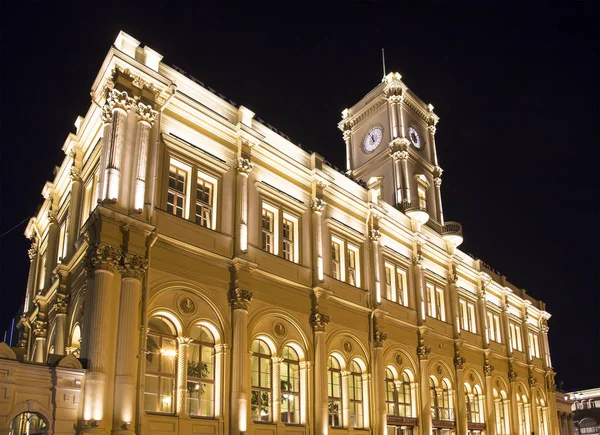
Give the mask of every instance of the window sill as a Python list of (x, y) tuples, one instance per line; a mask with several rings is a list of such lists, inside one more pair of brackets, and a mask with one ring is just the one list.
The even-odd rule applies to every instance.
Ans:
[(170, 413), (151, 411), (146, 411), (146, 414), (149, 415), (162, 416), (175, 417), (179, 416), (175, 413)]
[(264, 421), (254, 421), (253, 419), (252, 423), (262, 425), (275, 425), (277, 424), (271, 421), (266, 422)]
[(194, 419), (205, 420), (209, 420), (214, 421), (218, 420), (218, 418), (213, 416), (203, 416), (191, 415), (187, 415), (191, 418)]

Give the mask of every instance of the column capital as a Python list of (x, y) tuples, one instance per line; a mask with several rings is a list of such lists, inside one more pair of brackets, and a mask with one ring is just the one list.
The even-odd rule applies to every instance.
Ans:
[(239, 309), (244, 310), (248, 310), (253, 297), (253, 293), (248, 290), (236, 288), (229, 291), (228, 296), (229, 303), (230, 303), (234, 310)]
[(311, 200), (311, 208), (315, 213), (320, 214), (324, 211), (326, 204), (326, 202), (321, 198), (315, 198)]
[(140, 256), (133, 254), (127, 253), (122, 256), (123, 264), (119, 268), (121, 272), (123, 278), (131, 278), (142, 279), (146, 272), (148, 265), (148, 260)]
[(442, 184), (442, 179), (439, 177), (435, 177), (434, 179), (434, 183), (436, 187), (440, 187)]
[(346, 141), (350, 140), (352, 132), (350, 127), (348, 124), (350, 123), (348, 123), (344, 125), (343, 138), (344, 141)]
[(46, 338), (47, 334), (47, 325), (48, 327), (47, 321), (43, 320), (35, 320), (32, 325), (33, 329), (33, 333), (36, 338)]
[(85, 262), (85, 266), (89, 273), (98, 270), (106, 270), (114, 273), (117, 269), (121, 258), (121, 250), (110, 245), (98, 244), (90, 247), (86, 255)]
[(82, 182), (81, 173), (82, 172), (81, 169), (75, 166), (72, 166), (70, 169), (70, 177), (73, 182)]
[(421, 253), (419, 252), (414, 255), (413, 254), (412, 261), (413, 265), (416, 266), (421, 267), (423, 262), (423, 257)]
[(375, 228), (370, 228), (369, 231), (369, 239), (374, 242), (378, 242), (379, 241), (381, 237), (381, 233), (379, 229)]
[(431, 349), (430, 347), (423, 344), (424, 345), (421, 345), (417, 346), (417, 353), (420, 360), (427, 360), (430, 353), (431, 353)]
[(151, 105), (147, 105), (138, 100), (136, 108), (137, 112), (140, 118), (140, 121), (145, 122), (151, 126), (152, 126), (155, 120), (158, 113), (157, 111), (153, 109)]
[(58, 314), (66, 314), (68, 306), (69, 300), (70, 299), (68, 294), (58, 293), (57, 292), (55, 299), (53, 308), (55, 309), (55, 313)]
[(235, 168), (238, 172), (239, 173), (247, 176), (252, 170), (254, 166), (250, 161), (250, 159), (246, 158), (240, 157), (235, 159)]
[(179, 345), (189, 345), (189, 344), (192, 340), (192, 338), (188, 337), (177, 337), (177, 342), (178, 340)]
[(488, 362), (486, 362), (483, 367), (484, 372), (485, 376), (492, 376), (494, 372), (494, 366), (492, 365)]
[(109, 104), (107, 103), (102, 107), (101, 111), (102, 110), (101, 118), (104, 125), (109, 124), (112, 122), (112, 112)]
[(431, 135), (435, 136), (436, 131), (436, 127), (435, 123), (430, 123), (427, 127)]
[(313, 312), (310, 316), (309, 321), (315, 332), (325, 332), (327, 326), (330, 322), (330, 315), (323, 314), (317, 311), (318, 312)]
[(454, 364), (456, 369), (463, 369), (467, 359), (459, 355), (458, 355), (454, 357)]
[(30, 261), (33, 261), (36, 257), (38, 253), (38, 247), (36, 242), (32, 242), (30, 249), (28, 250), (28, 254)]
[(57, 225), (58, 224), (58, 220), (56, 212), (52, 211), (48, 211), (48, 215), (49, 224), (53, 224)]
[(545, 323), (543, 323), (540, 328), (541, 330), (544, 334), (548, 334), (549, 330), (549, 328), (547, 324)]
[(537, 381), (533, 375), (529, 375), (528, 379), (528, 383), (531, 388), (533, 388), (537, 385)]
[(373, 335), (374, 347), (377, 348), (383, 348), (384, 344), (384, 343), (387, 339), (387, 334), (384, 332), (380, 331), (376, 331)]
[(275, 356), (271, 357), (273, 364), (277, 364), (281, 363), (284, 359), (283, 357)]
[(508, 377), (510, 382), (514, 382), (517, 380), (518, 376), (517, 372), (513, 371), (515, 370), (510, 369), (508, 373)]
[(116, 109), (120, 109), (125, 111), (129, 111), (136, 103), (134, 99), (128, 96), (127, 90), (121, 92), (113, 88), (108, 93), (107, 98), (107, 102), (110, 109), (112, 112)]

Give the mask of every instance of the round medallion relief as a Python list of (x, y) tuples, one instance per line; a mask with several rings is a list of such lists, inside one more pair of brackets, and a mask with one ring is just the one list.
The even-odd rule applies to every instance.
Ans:
[(437, 373), (441, 375), (442, 373), (442, 369), (441, 365), (438, 365), (436, 368)]
[(349, 341), (345, 341), (343, 344), (343, 348), (346, 353), (351, 353), (353, 348), (352, 345)]
[(471, 382), (474, 382), (475, 381), (475, 377), (473, 373), (471, 373), (469, 378)]
[(178, 304), (179, 310), (182, 314), (186, 314), (187, 315), (194, 313), (196, 309), (195, 303), (193, 302), (191, 298), (187, 297), (184, 297), (180, 299)]
[(281, 337), (285, 336), (286, 332), (286, 329), (283, 323), (279, 322), (276, 322), (273, 327), (273, 331), (276, 336)]
[(501, 387), (501, 383), (500, 380), (498, 380), (496, 381), (496, 385), (499, 389)]
[(401, 365), (403, 363), (403, 359), (401, 355), (400, 354), (396, 354), (395, 356), (395, 360), (398, 365)]

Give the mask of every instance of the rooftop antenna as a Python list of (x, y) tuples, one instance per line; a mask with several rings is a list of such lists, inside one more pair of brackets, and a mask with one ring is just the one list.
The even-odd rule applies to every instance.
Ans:
[(381, 49), (382, 54), (382, 58), (383, 74), (383, 79), (385, 79), (386, 74), (385, 59), (385, 55), (384, 48)]

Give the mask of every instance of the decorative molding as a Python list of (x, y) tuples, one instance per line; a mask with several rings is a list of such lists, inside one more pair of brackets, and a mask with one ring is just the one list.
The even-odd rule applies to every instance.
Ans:
[(537, 381), (531, 374), (528, 378), (528, 383), (531, 388), (535, 387), (537, 385)]
[(279, 337), (283, 337), (285, 336), (287, 332), (285, 326), (282, 322), (276, 322), (273, 326), (273, 332), (275, 336)]
[(134, 99), (128, 96), (127, 90), (120, 92), (114, 88), (108, 92), (107, 99), (107, 103), (111, 111), (113, 111), (116, 109), (120, 109), (126, 111), (128, 111), (137, 104)]
[(253, 297), (253, 292), (244, 289), (236, 288), (229, 291), (228, 296), (229, 303), (230, 303), (234, 310), (237, 309), (248, 310)]
[(117, 271), (121, 257), (121, 250), (110, 245), (98, 244), (89, 248), (84, 261), (85, 267), (90, 273), (96, 270), (106, 270), (112, 272)]
[(517, 372), (511, 369), (508, 373), (508, 377), (510, 382), (514, 382), (517, 380), (518, 376)]
[(310, 208), (316, 213), (321, 213), (324, 211), (326, 204), (321, 198), (315, 198), (311, 200)]
[(67, 312), (69, 301), (70, 298), (68, 294), (58, 293), (57, 293), (53, 308), (55, 309), (57, 315), (58, 314), (66, 314)]
[(345, 353), (349, 354), (352, 352), (353, 348), (353, 347), (350, 341), (347, 340), (343, 342), (343, 349)]
[(417, 354), (420, 360), (426, 360), (431, 352), (431, 348), (429, 346), (423, 345), (421, 345), (417, 347)]
[(313, 312), (310, 316), (309, 321), (315, 332), (324, 332), (327, 326), (330, 322), (330, 316), (328, 315), (317, 312)]
[(454, 364), (456, 369), (463, 369), (466, 362), (466, 358), (460, 356), (460, 355), (454, 357)]
[(373, 336), (374, 346), (376, 348), (382, 348), (384, 345), (384, 343), (387, 339), (387, 334), (384, 332), (380, 331), (376, 331)]
[(82, 369), (83, 367), (80, 361), (73, 355), (69, 354), (60, 359), (61, 360), (57, 363), (57, 367), (69, 368), (76, 369)]
[(483, 367), (483, 369), (485, 376), (492, 376), (494, 372), (494, 366), (492, 365), (488, 362), (486, 362)]
[(182, 314), (187, 315), (193, 314), (196, 310), (196, 306), (192, 299), (186, 296), (180, 299), (177, 305), (179, 310)]
[(28, 254), (30, 261), (33, 261), (36, 257), (38, 253), (38, 247), (36, 242), (32, 242), (31, 246), (28, 251)]
[(235, 169), (241, 174), (248, 175), (252, 170), (254, 166), (250, 161), (250, 160), (246, 158), (241, 157), (235, 159)]
[(47, 321), (41, 320), (35, 320), (33, 323), (33, 333), (36, 338), (46, 338), (47, 336), (47, 325), (48, 327)]
[(120, 267), (122, 278), (129, 278), (142, 279), (146, 272), (148, 265), (148, 260), (140, 256), (133, 254), (127, 253), (122, 256), (122, 264)]
[(81, 175), (81, 169), (76, 167), (77, 166), (72, 166), (70, 169), (70, 177), (73, 182), (81, 182), (83, 181)]

